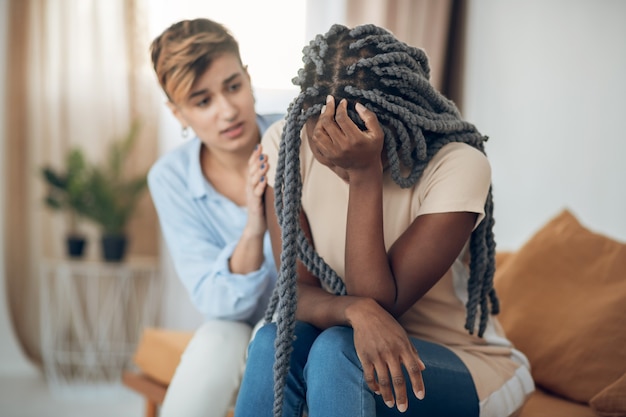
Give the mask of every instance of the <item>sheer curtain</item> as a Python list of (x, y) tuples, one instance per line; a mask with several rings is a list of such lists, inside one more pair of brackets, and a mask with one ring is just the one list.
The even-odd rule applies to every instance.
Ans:
[(466, 0), (346, 0), (346, 19), (348, 26), (353, 26), (366, 23), (372, 23), (386, 28), (402, 41), (425, 50), (428, 56), (431, 69), (431, 83), (446, 96), (460, 104), (460, 74), (462, 70), (462, 40), (465, 4)]
[[(49, 212), (43, 204), (43, 183), (38, 170), (46, 163), (61, 169), (66, 152), (72, 147), (79, 146), (90, 160), (97, 162), (105, 152), (110, 142), (124, 136), (135, 117), (142, 121), (142, 130), (130, 162), (135, 174), (146, 170), (157, 157), (156, 107), (159, 103), (149, 63), (147, 24), (144, 20), (143, 0), (9, 0), (8, 17), (6, 132), (4, 175), (6, 197), (4, 226), (5, 270), (9, 309), (15, 332), (26, 355), (36, 363), (40, 362), (39, 339), (39, 298), (38, 265), (43, 258), (61, 258), (65, 253), (64, 238), (67, 226), (59, 214)], [(130, 242), (129, 255), (157, 256), (157, 215), (146, 192), (130, 225)], [(87, 259), (100, 257), (99, 232), (94, 226), (83, 224), (82, 229), (89, 237)]]

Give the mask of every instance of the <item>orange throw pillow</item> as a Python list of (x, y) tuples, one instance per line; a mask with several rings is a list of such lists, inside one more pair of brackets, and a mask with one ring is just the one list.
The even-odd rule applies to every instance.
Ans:
[(566, 398), (587, 404), (593, 397), (626, 373), (626, 245), (601, 234), (595, 233), (582, 226), (570, 211), (564, 210), (543, 227), (496, 271), (495, 284), (502, 304), (499, 319), (509, 338), (530, 360), (533, 376), (537, 385)]

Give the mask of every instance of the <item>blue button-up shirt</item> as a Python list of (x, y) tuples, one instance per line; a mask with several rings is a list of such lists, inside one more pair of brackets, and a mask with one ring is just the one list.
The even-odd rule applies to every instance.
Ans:
[[(232, 273), (229, 268), (229, 259), (240, 238), (247, 219), (247, 210), (216, 191), (203, 175), (200, 160), (201, 140), (194, 138), (161, 157), (151, 168), (148, 175), (148, 185), (157, 212), (164, 237), (172, 258), (176, 272), (188, 292), (193, 303), (206, 319), (224, 319), (244, 321), (252, 325), (262, 318), (275, 284), (277, 275), (268, 232), (264, 236), (264, 262), (260, 269), (243, 275)], [(275, 114), (262, 116), (256, 115), (261, 135), (275, 121), (279, 120), (284, 115)]]

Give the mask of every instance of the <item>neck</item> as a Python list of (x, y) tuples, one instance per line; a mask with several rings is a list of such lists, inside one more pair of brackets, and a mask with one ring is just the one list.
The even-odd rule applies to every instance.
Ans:
[(202, 144), (201, 155), (201, 164), (205, 175), (210, 177), (211, 173), (224, 172), (243, 174), (247, 173), (247, 166), (250, 156), (254, 149), (254, 145), (249, 149), (245, 148), (236, 152), (222, 151), (218, 149), (208, 148), (206, 145)]

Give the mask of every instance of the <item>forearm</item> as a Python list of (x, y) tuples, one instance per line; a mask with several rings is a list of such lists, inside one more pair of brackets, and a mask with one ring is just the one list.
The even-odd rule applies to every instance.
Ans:
[(361, 302), (364, 298), (351, 296), (337, 296), (328, 292), (319, 286), (298, 283), (298, 305), (296, 315), (297, 319), (311, 324), (321, 329), (325, 329), (334, 326), (349, 326), (350, 322), (346, 312), (354, 305)]
[(258, 270), (262, 265), (264, 261), (264, 254), (263, 250), (264, 238), (264, 233), (260, 233), (248, 230), (250, 228), (245, 228), (229, 260), (229, 268), (232, 273), (241, 274), (246, 274)]
[(264, 262), (264, 253), (263, 249), (265, 232), (267, 231), (267, 223), (265, 215), (265, 210), (264, 195), (266, 188), (266, 182), (262, 180), (266, 174), (268, 169), (267, 158), (262, 152), (261, 146), (257, 146), (250, 156), (248, 163), (248, 182), (246, 188), (246, 198), (247, 220), (241, 236), (237, 244), (229, 261), (229, 266), (232, 273), (245, 274), (258, 270)]
[(384, 240), (382, 193), (382, 172), (375, 168), (368, 172), (362, 172), (357, 175), (351, 175), (347, 221), (345, 258), (346, 264), (345, 283), (348, 295), (372, 298), (388, 309), (392, 308), (396, 298), (396, 285), (390, 268)]

